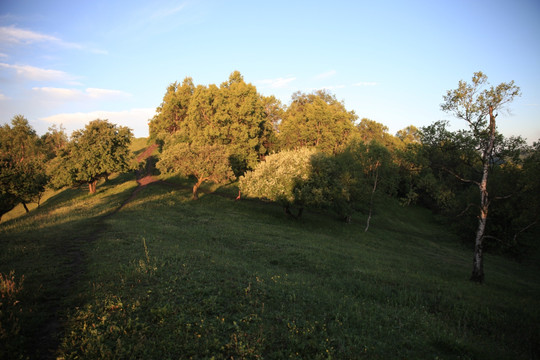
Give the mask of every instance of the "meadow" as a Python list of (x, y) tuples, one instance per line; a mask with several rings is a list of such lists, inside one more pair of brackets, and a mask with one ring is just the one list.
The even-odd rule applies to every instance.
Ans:
[(378, 199), (369, 232), (364, 232), (366, 214), (356, 213), (351, 224), (345, 224), (327, 213), (307, 210), (299, 221), (286, 216), (278, 204), (248, 199), (235, 201), (236, 185), (206, 186), (198, 201), (192, 201), (188, 179), (166, 179), (140, 187), (134, 174), (123, 174), (99, 185), (96, 195), (89, 195), (86, 188), (68, 189), (47, 193), (40, 206), (26, 215), (7, 215), (0, 225), (0, 263), (2, 302), (0, 309), (0, 357), (8, 359), (354, 359), (532, 359), (540, 357), (540, 273), (538, 253), (531, 253), (519, 262), (499, 255), (485, 255), (486, 282), (482, 286), (468, 281), (472, 264), (472, 249), (460, 243), (448, 227), (427, 210), (416, 206), (402, 207), (394, 199)]

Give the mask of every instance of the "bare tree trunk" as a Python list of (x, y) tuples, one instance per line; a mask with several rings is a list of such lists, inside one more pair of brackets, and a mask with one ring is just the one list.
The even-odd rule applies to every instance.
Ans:
[(90, 194), (95, 194), (96, 192), (97, 184), (97, 180), (92, 180), (94, 181), (89, 182), (89, 190)]
[(201, 179), (197, 181), (197, 182), (193, 187), (193, 194), (192, 199), (194, 200), (198, 200), (198, 190), (200, 186), (206, 179)]
[(484, 150), (482, 158), (483, 166), (482, 179), (479, 184), (480, 196), (480, 212), (478, 225), (476, 235), (473, 262), (473, 270), (470, 280), (479, 283), (483, 283), (484, 279), (483, 262), (483, 244), (485, 229), (487, 221), (489, 206), (489, 195), (487, 189), (487, 184), (490, 166), (491, 154), (494, 146), (495, 134), (495, 120), (496, 116), (493, 115), (493, 107), (489, 106), (490, 126), (490, 131), (488, 145)]
[(369, 228), (372, 214), (373, 201), (378, 181), (378, 176), (379, 162), (377, 162), (373, 189), (372, 190), (370, 199), (369, 208), (368, 219), (367, 217), (366, 227), (364, 231), (367, 232)]
[(21, 202), (27, 214), (28, 212), (29, 214), (29, 210), (25, 202)]

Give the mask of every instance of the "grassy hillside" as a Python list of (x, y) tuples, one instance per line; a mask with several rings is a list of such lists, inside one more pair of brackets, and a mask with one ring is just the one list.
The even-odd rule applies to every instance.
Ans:
[(201, 195), (200, 201), (191, 201), (191, 188), (157, 181), (139, 189), (134, 175), (122, 175), (99, 186), (97, 195), (89, 196), (84, 189), (68, 189), (54, 194), (28, 215), (0, 223), (0, 267), (2, 286), (0, 353), (2, 358), (128, 358), (155, 359), (182, 358), (349, 359), (364, 358), (499, 359), (540, 357), (539, 271), (534, 262), (519, 263), (500, 257), (486, 255), (486, 284), (479, 286), (468, 281), (473, 252), (464, 248), (422, 208), (403, 208), (390, 201), (378, 205), (369, 233), (364, 233), (361, 213), (349, 226), (323, 214), (309, 212), (299, 221), (288, 219), (278, 205), (248, 200), (235, 201), (226, 195), (235, 193), (232, 187)]

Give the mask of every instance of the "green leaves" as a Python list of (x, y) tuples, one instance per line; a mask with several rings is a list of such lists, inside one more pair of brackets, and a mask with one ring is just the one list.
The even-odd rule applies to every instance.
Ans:
[[(133, 136), (129, 128), (110, 123), (106, 120), (97, 119), (86, 125), (85, 129), (73, 132), (70, 142), (57, 158), (52, 161), (48, 169), (52, 177), (51, 184), (57, 188), (78, 183), (92, 184), (114, 172), (125, 172), (130, 170), (131, 153), (129, 147)], [(90, 187), (91, 193), (96, 189)]]
[(26, 203), (38, 201), (44, 191), (47, 180), (43, 164), (45, 156), (45, 152), (36, 133), (25, 118), (21, 115), (16, 115), (11, 122), (12, 126), (6, 124), (0, 128), (0, 216), (4, 213), (12, 209), (17, 203), (21, 203), (25, 206)]
[(196, 200), (198, 187), (205, 181), (211, 181), (219, 183), (229, 180), (233, 180), (235, 177), (229, 163), (229, 158), (226, 146), (217, 144), (211, 145), (191, 145), (182, 142), (174, 145), (164, 151), (159, 162), (156, 165), (159, 170), (165, 173), (179, 174), (184, 176), (188, 176), (192, 175), (196, 177), (197, 181), (193, 190), (193, 196)]
[(320, 91), (310, 94), (297, 93), (293, 95), (292, 102), (286, 111), (280, 126), (279, 141), (283, 149), (294, 149), (302, 146), (315, 147), (319, 150), (330, 154), (334, 154), (342, 150), (346, 145), (354, 129), (354, 122), (357, 118), (356, 114), (352, 111), (347, 111), (343, 103), (339, 102), (335, 97), (324, 91)]
[(166, 147), (168, 143), (187, 142), (197, 146), (216, 145), (225, 145), (231, 158), (233, 169), (236, 175), (241, 175), (248, 169), (254, 168), (258, 162), (260, 157), (268, 154), (272, 141), (273, 128), (271, 121), (276, 121), (276, 114), (279, 109), (275, 101), (265, 99), (257, 93), (255, 86), (246, 83), (240, 73), (236, 71), (231, 74), (229, 81), (222, 83), (219, 87), (213, 84), (207, 86), (199, 85), (195, 87), (191, 79), (187, 78), (181, 86), (175, 83), (169, 87), (157, 114), (150, 123), (150, 129), (151, 137), (155, 139), (162, 145)]

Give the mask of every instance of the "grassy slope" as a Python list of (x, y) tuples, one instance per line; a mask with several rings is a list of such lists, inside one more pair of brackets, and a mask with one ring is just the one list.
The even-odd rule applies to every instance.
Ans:
[[(3, 356), (55, 357), (54, 351), (67, 358), (136, 358), (155, 359), (178, 358), (330, 358), (527, 358), (538, 356), (540, 284), (538, 267), (520, 264), (499, 257), (486, 256), (487, 283), (481, 287), (467, 281), (471, 265), (471, 251), (462, 248), (423, 209), (399, 207), (392, 203), (380, 204), (369, 233), (364, 233), (361, 219), (348, 226), (322, 214), (307, 213), (301, 221), (288, 220), (278, 206), (254, 201), (235, 202), (226, 197), (210, 194), (193, 203), (189, 189), (157, 183), (142, 189), (132, 201), (112, 216), (103, 216), (128, 199), (136, 184), (132, 175), (124, 175), (98, 188), (98, 195), (91, 197), (82, 190), (65, 190), (50, 198), (29, 215), (0, 225), (0, 272), (5, 274), (14, 269), (16, 281), (24, 274), (23, 289), (0, 315), (4, 326), (19, 325), (19, 336), (4, 336)], [(53, 329), (57, 335), (45, 335)]]

